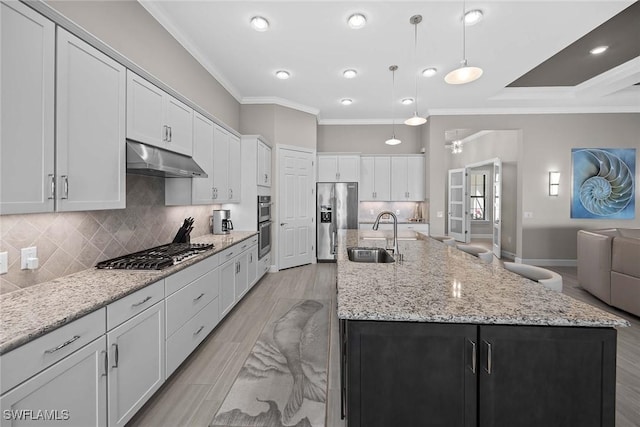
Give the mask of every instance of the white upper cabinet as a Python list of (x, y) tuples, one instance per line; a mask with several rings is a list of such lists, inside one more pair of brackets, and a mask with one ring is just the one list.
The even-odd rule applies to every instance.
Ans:
[(423, 201), (425, 196), (425, 164), (424, 156), (418, 155), (416, 156), (397, 156), (391, 157), (391, 199), (395, 201)]
[(125, 160), (126, 78), (124, 67), (94, 48), (58, 26), (57, 49), (56, 143), (57, 211), (76, 211), (125, 208), (126, 200), (125, 182), (126, 166)]
[(0, 7), (0, 94), (1, 98), (0, 117), (0, 214), (50, 212), (54, 210), (54, 159), (55, 27), (53, 23), (20, 2), (1, 2)]
[(387, 201), (391, 200), (390, 187), (391, 177), (390, 175), (391, 171), (390, 167), (391, 163), (390, 158), (386, 156), (363, 156), (361, 159), (359, 196), (361, 201)]
[(240, 139), (222, 128), (216, 125), (214, 129), (213, 181), (213, 203), (219, 203), (236, 202), (240, 201), (241, 193), (241, 152)]
[(360, 173), (359, 169), (360, 165), (360, 156), (356, 155), (318, 155), (317, 158), (318, 182), (358, 182), (360, 178)]
[(151, 83), (132, 72), (128, 70), (127, 75), (127, 138), (159, 147), (168, 150), (187, 155), (192, 155), (193, 149), (193, 117), (194, 111), (189, 107)]
[(257, 185), (267, 187), (271, 187), (271, 147), (270, 147), (262, 141), (258, 140), (257, 145)]
[[(213, 168), (214, 126), (213, 122), (198, 113), (195, 113), (193, 123), (193, 159), (205, 172), (209, 176), (206, 178), (180, 178), (180, 180), (187, 180), (192, 182), (192, 204), (211, 204), (213, 199)], [(171, 181), (171, 178), (166, 181)]]

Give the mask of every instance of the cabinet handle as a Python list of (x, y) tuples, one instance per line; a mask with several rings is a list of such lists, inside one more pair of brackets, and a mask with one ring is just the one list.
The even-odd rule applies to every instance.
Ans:
[(204, 328), (204, 325), (200, 326), (198, 330), (196, 332), (195, 331), (193, 335), (195, 336), (199, 334)]
[(52, 354), (71, 344), (80, 338), (80, 335), (76, 335), (72, 337), (72, 338), (56, 347), (46, 350), (45, 349), (45, 354)]
[(250, 253), (250, 261), (248, 262), (253, 263), (253, 253)]
[(268, 179), (268, 176), (265, 172), (264, 178), (264, 182), (267, 183)]
[(118, 344), (112, 344), (112, 348), (113, 346), (115, 348), (114, 359), (114, 365), (112, 365), (112, 368), (118, 368), (119, 358), (119, 349)]
[(50, 196), (47, 198), (50, 199), (50, 200), (55, 198), (55, 175), (53, 174), (49, 174), (48, 176), (50, 180)]
[(476, 344), (474, 341), (468, 340), (471, 344), (472, 346), (471, 365), (471, 370), (474, 375), (476, 372), (477, 355), (476, 354)]
[(68, 181), (68, 176), (66, 175), (62, 175), (61, 177), (63, 184), (63, 197), (62, 195), (61, 199), (68, 199), (69, 186)]
[(288, 224), (286, 223), (282, 222), (284, 223), (280, 223), (280, 226), (284, 226)]
[(162, 141), (165, 142), (166, 142), (168, 137), (167, 126), (165, 125), (163, 125), (162, 137)]
[(228, 198), (231, 199), (232, 197), (232, 191), (230, 188), (228, 191)]
[(217, 199), (218, 194), (217, 187), (213, 187), (213, 199)]
[(170, 127), (168, 127), (168, 142), (171, 142), (172, 140), (172, 128)]
[(107, 352), (104, 350), (100, 352), (104, 355), (104, 372), (100, 375), (103, 376), (107, 376), (108, 368), (108, 359)]
[(231, 252), (227, 254), (226, 257), (228, 258), (234, 254), (234, 252)]
[(194, 300), (192, 301), (196, 302), (200, 300), (205, 294), (206, 293), (201, 293), (198, 297), (194, 298)]
[(483, 340), (487, 347), (487, 363), (486, 370), (487, 374), (491, 375), (492, 367), (492, 345), (488, 342), (484, 340)]
[(141, 301), (137, 303), (132, 304), (133, 309), (134, 308), (139, 306), (145, 303), (151, 299), (152, 299), (152, 296), (148, 296)]
[(242, 250), (244, 250), (247, 246), (245, 243), (242, 247)]

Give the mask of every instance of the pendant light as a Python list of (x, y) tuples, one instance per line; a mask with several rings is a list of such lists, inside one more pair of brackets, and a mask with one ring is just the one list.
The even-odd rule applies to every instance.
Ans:
[(392, 138), (385, 141), (385, 144), (390, 145), (397, 145), (401, 143), (401, 140), (397, 139), (395, 135), (395, 125), (394, 110), (395, 96), (394, 92), (395, 86), (395, 72), (399, 67), (396, 65), (392, 65), (388, 68), (392, 73), (392, 110), (391, 108), (392, 116)]
[(466, 26), (464, 17), (465, 13), (465, 2), (463, 0), (462, 17), (461, 21), (463, 30), (463, 45), (462, 49), (463, 57), (460, 67), (448, 73), (445, 77), (445, 82), (449, 84), (464, 84), (472, 82), (476, 80), (482, 76), (483, 72), (482, 68), (468, 66), (466, 56)]
[[(418, 73), (416, 73), (415, 78), (415, 108), (413, 116), (404, 121), (405, 124), (411, 126), (418, 126), (423, 124), (427, 121), (425, 118), (418, 116)], [(409, 22), (414, 26), (414, 61), (417, 55), (417, 28), (418, 24), (422, 21), (422, 15), (415, 15), (410, 18)]]

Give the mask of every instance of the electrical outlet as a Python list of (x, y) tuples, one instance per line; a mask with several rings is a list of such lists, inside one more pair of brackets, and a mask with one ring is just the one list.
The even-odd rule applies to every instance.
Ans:
[(435, 215), (439, 218), (442, 218), (443, 216), (443, 211), (437, 211), (437, 215)]
[[(30, 247), (26, 248), (22, 248), (21, 251), (21, 269), (29, 269), (30, 265), (29, 260), (32, 259), (37, 259), (37, 247)], [(34, 261), (31, 261), (31, 265), (33, 265)], [(37, 260), (35, 263), (37, 269)]]
[(396, 215), (400, 215), (400, 209), (396, 209), (395, 213)]
[(0, 252), (0, 274), (6, 274), (8, 271), (8, 252)]

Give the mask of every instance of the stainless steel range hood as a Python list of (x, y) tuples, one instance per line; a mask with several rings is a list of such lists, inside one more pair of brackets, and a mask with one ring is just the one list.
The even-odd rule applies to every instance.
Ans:
[(134, 141), (127, 140), (127, 173), (173, 178), (198, 177), (206, 178), (208, 176), (202, 168), (189, 156), (184, 155), (172, 152)]

